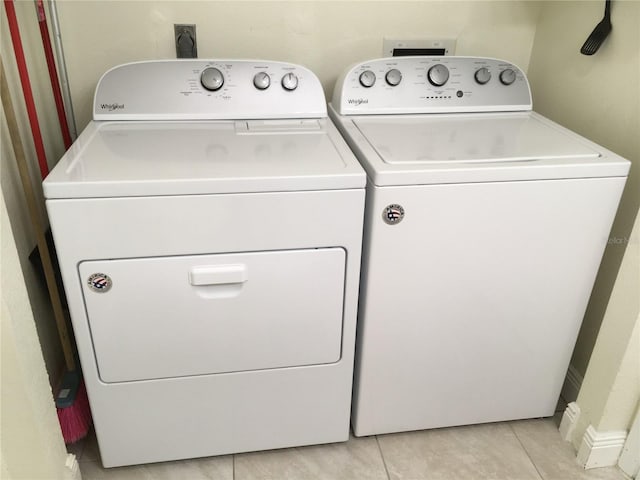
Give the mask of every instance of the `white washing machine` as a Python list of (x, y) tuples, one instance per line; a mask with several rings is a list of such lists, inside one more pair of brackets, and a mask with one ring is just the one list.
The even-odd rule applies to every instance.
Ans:
[(127, 64), (108, 71), (97, 84), (92, 121), (44, 182), (44, 191), (93, 415), (102, 462), (107, 467), (348, 440), (366, 175), (327, 115), (323, 91), (316, 75), (301, 66), (270, 61), (212, 60), (175, 60)]
[(352, 422), (356, 436), (545, 416), (552, 416), (630, 165), (628, 161), (533, 112), (529, 85), (523, 71), (508, 62), (485, 58), (445, 57), (398, 57), (363, 62), (348, 69), (337, 83), (329, 112), (367, 172), (368, 179)]

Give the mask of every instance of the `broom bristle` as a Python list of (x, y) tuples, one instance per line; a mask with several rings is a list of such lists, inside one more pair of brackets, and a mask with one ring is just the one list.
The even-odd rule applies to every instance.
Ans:
[(57, 413), (64, 440), (66, 444), (74, 443), (83, 438), (87, 435), (92, 423), (90, 409), (88, 399), (84, 382), (80, 382), (76, 397), (72, 405), (62, 408), (57, 408)]

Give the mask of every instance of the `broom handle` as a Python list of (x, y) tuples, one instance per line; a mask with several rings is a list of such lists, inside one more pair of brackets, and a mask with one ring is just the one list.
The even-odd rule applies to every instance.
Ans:
[(43, 222), (41, 218), (30, 177), (26, 158), (21, 140), (15, 112), (8, 87), (3, 62), (0, 56), (0, 94), (17, 165), (29, 212), (30, 217), (35, 233), (37, 245), (41, 257), (43, 268), (59, 336), (65, 359), (67, 371), (75, 371), (75, 362), (61, 300), (56, 280), (49, 250), (45, 237), (45, 231)]

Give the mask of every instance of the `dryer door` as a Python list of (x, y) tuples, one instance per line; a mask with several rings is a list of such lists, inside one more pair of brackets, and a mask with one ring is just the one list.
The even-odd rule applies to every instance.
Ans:
[(346, 253), (340, 248), (303, 250), (95, 261), (81, 262), (79, 271), (99, 374), (103, 382), (117, 382), (331, 363), (339, 360), (341, 351), (343, 297)]

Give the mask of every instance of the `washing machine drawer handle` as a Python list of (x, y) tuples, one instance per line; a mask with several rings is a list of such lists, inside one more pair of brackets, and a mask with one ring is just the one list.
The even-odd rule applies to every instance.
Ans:
[(248, 277), (247, 266), (243, 264), (227, 264), (225, 265), (212, 265), (192, 267), (189, 273), (189, 278), (191, 285), (198, 286), (212, 285), (235, 284), (247, 282)]

